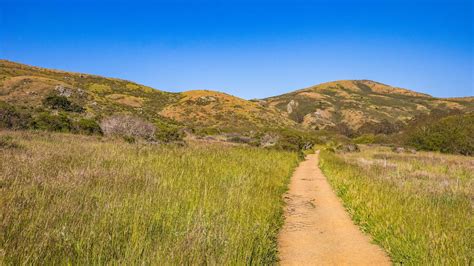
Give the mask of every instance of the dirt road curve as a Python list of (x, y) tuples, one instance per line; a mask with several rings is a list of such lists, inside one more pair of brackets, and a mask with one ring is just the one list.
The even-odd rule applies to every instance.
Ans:
[(285, 197), (287, 205), (285, 212), (285, 224), (279, 236), (279, 253), (281, 265), (390, 265), (390, 260), (381, 248), (371, 243), (370, 238), (362, 233), (353, 223), (344, 208), (340, 200), (333, 191), (318, 166), (318, 153), (307, 157), (296, 170), (291, 181), (289, 191)]

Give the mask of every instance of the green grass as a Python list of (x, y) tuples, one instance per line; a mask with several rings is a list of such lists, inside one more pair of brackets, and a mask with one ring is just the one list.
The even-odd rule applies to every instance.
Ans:
[(473, 263), (474, 238), (472, 236), (474, 225), (473, 213), (474, 179), (474, 166), (472, 157), (445, 155), (435, 153), (397, 154), (392, 152), (387, 148), (373, 148), (363, 147), (362, 153), (335, 154), (324, 150), (321, 154), (320, 166), (334, 188), (343, 201), (354, 221), (388, 252), (394, 262), (411, 265), (468, 265)]
[(0, 150), (0, 264), (82, 264), (270, 264), (276, 262), (276, 237), (282, 222), (282, 195), (286, 190), (289, 178), (298, 161), (297, 153), (241, 147), (192, 145), (185, 147), (128, 144), (123, 141), (76, 135), (45, 133), (17, 132), (0, 132), (0, 135), (10, 135), (22, 149), (5, 148)]

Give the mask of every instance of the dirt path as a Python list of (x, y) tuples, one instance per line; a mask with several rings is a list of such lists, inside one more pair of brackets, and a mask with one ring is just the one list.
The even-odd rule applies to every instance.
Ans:
[(292, 178), (289, 190), (285, 198), (287, 205), (285, 212), (285, 224), (279, 236), (279, 253), (281, 265), (390, 265), (390, 260), (381, 248), (371, 243), (370, 238), (362, 233), (353, 223), (340, 200), (333, 191), (325, 177), (318, 167), (318, 153), (309, 156), (297, 168)]

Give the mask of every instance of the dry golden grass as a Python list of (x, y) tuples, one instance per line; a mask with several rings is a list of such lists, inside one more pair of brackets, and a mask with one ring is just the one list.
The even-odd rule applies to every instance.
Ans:
[(143, 105), (144, 99), (140, 97), (130, 96), (132, 95), (116, 94), (109, 94), (111, 95), (107, 95), (106, 98), (110, 99), (117, 103), (136, 108), (144, 106)]
[(195, 125), (218, 127), (240, 127), (244, 128), (290, 126), (296, 126), (294, 122), (286, 117), (278, 110), (272, 107), (264, 107), (257, 103), (219, 92), (203, 90), (195, 90), (181, 93), (184, 97), (177, 102), (166, 107), (160, 114), (166, 117), (185, 123)]

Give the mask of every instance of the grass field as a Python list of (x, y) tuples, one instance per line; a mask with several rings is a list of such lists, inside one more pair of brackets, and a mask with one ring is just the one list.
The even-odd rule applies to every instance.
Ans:
[[(0, 132), (0, 231), (0, 264), (80, 264), (84, 265), (109, 263), (116, 264), (267, 264), (276, 262), (276, 237), (282, 222), (282, 197), (291, 173), (299, 161), (296, 153), (241, 147), (209, 146), (194, 145), (187, 147), (129, 144), (122, 141), (76, 135), (26, 132)], [(8, 134), (12, 139), (4, 138)]]
[(474, 240), (473, 236), (474, 220), (473, 212), (474, 188), (474, 162), (473, 157), (446, 155), (436, 153), (420, 152), (416, 154), (396, 153), (385, 147), (363, 147), (360, 153), (335, 154), (327, 151), (322, 151), (320, 165), (333, 187), (341, 198), (356, 223), (390, 254), (393, 262), (414, 265), (424, 264), (437, 265), (468, 265), (473, 263)]

